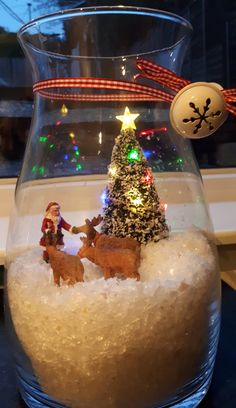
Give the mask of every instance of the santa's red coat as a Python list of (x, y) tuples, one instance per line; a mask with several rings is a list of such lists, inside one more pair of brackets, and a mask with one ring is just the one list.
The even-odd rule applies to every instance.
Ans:
[(40, 240), (40, 245), (45, 247), (46, 245), (45, 239), (46, 237), (46, 233), (49, 232), (56, 234), (57, 239), (56, 240), (56, 245), (64, 245), (63, 239), (63, 235), (61, 230), (64, 229), (68, 231), (71, 229), (71, 225), (66, 222), (63, 218), (61, 218), (57, 226), (57, 230), (56, 232), (55, 226), (52, 219), (48, 218), (45, 217), (43, 220), (41, 230), (43, 232), (43, 236), (42, 237)]

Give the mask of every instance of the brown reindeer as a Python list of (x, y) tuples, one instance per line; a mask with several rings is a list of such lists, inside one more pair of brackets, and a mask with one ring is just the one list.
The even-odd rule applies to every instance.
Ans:
[(84, 273), (84, 267), (79, 257), (75, 255), (71, 255), (64, 252), (56, 249), (53, 245), (46, 247), (47, 251), (49, 255), (50, 264), (53, 271), (54, 281), (56, 285), (60, 286), (60, 277), (64, 281), (69, 285), (73, 285), (77, 282), (82, 282), (84, 281), (83, 277)]
[(139, 259), (136, 253), (132, 250), (125, 248), (107, 248), (109, 247), (100, 248), (92, 246), (90, 242), (87, 238), (81, 238), (83, 245), (80, 249), (78, 253), (80, 258), (86, 258), (97, 265), (100, 266), (103, 272), (105, 279), (112, 278), (117, 274), (129, 278), (135, 278), (140, 281), (140, 276), (138, 270), (139, 263)]
[(56, 241), (54, 238), (53, 234), (47, 234), (45, 239), (46, 245), (46, 249), (48, 253), (49, 257), (49, 261), (52, 268), (53, 272), (54, 281), (56, 285), (60, 286), (60, 277), (64, 281), (69, 285), (73, 285), (77, 282), (82, 282), (84, 281), (83, 277), (84, 273), (84, 267), (80, 259), (75, 255), (71, 255), (57, 249), (56, 246)]
[(78, 232), (82, 232), (86, 234), (87, 242), (90, 246), (94, 246), (98, 248), (107, 248), (109, 249), (114, 248), (118, 248), (129, 249), (133, 251), (137, 254), (140, 263), (140, 243), (135, 240), (134, 238), (130, 237), (121, 238), (116, 236), (103, 234), (98, 232), (94, 227), (100, 224), (102, 220), (102, 216), (98, 214), (98, 217), (94, 217), (91, 221), (88, 219), (85, 220), (85, 224), (81, 226), (77, 227)]

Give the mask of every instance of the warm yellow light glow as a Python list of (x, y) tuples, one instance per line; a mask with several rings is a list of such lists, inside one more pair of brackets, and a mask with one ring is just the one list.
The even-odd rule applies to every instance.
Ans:
[(72, 137), (72, 140), (75, 136), (74, 132), (70, 132), (69, 135), (71, 139)]
[(64, 103), (61, 108), (61, 114), (63, 117), (67, 115), (68, 113), (68, 109)]
[(137, 198), (134, 198), (130, 200), (133, 205), (137, 206), (142, 205), (143, 201), (144, 200), (140, 197), (135, 197)]
[(100, 131), (98, 135), (98, 138), (99, 144), (102, 144), (102, 132)]
[(122, 125), (121, 130), (132, 129), (136, 129), (136, 127), (134, 121), (139, 115), (138, 113), (132, 114), (130, 112), (128, 107), (126, 107), (123, 115), (116, 116), (116, 118), (122, 122)]
[(139, 189), (133, 188), (127, 192), (126, 195), (129, 199), (131, 204), (135, 206), (138, 206), (143, 205), (143, 199), (141, 195), (138, 190)]
[(126, 69), (125, 66), (121, 66), (121, 72), (124, 77), (126, 73)]
[(109, 169), (109, 175), (114, 176), (116, 175), (117, 171), (116, 166), (110, 166)]

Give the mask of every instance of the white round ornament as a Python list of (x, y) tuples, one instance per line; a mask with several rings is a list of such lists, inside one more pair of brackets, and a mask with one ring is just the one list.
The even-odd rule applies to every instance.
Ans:
[(222, 87), (218, 83), (196, 82), (188, 85), (179, 91), (176, 95), (171, 104), (170, 111), (170, 122), (175, 131), (185, 138), (191, 138), (196, 139), (206, 137), (213, 133), (224, 123), (228, 116), (228, 112), (226, 109), (226, 103), (223, 95), (221, 91)]

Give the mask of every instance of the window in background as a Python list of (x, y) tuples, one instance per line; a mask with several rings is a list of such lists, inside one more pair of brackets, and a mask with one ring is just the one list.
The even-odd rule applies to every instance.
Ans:
[(5, 1), (1, 0), (0, 3), (0, 177), (16, 177), (19, 173), (31, 121), (33, 97), (32, 90), (31, 70), (25, 58), (17, 39), (17, 32), (22, 25), (32, 19), (48, 13), (67, 8), (80, 7), (85, 1), (66, 0), (56, 1), (51, 3), (45, 0), (32, 0), (31, 2), (24, 0), (9, 0)]
[[(153, 0), (93, 1), (57, 0), (50, 3), (45, 0), (18, 0), (0, 0), (0, 149), (0, 177), (16, 177), (19, 173), (20, 167), (29, 130), (32, 111), (33, 96), (32, 92), (31, 71), (25, 59), (17, 40), (16, 33), (21, 26), (32, 18), (62, 9), (85, 6), (118, 5), (122, 3), (123, 5), (138, 6), (162, 9), (182, 15), (192, 23), (194, 30), (190, 49), (183, 68), (183, 76), (193, 81), (204, 81), (217, 82), (227, 88), (236, 86), (236, 3), (229, 0), (215, 0), (213, 8), (211, 2), (204, 0), (193, 0), (189, 1), (183, 0)], [(236, 118), (229, 116), (228, 120), (216, 133), (205, 139), (194, 141), (193, 146), (199, 164), (201, 168), (224, 167), (236, 167)]]
[(25, 59), (16, 39), (16, 33), (12, 31), (16, 25), (14, 24), (11, 29), (7, 29), (12, 25), (7, 26), (7, 20), (3, 19), (5, 14), (1, 13), (0, 26), (0, 96), (0, 177), (12, 177), (18, 174), (30, 123), (32, 108), (31, 74), (27, 65)]
[[(229, 0), (215, 0), (213, 6), (211, 1), (203, 0), (196, 0), (190, 2), (184, 6), (185, 1), (180, 1), (183, 5), (181, 14), (185, 17), (192, 23), (194, 30), (189, 53), (184, 69), (184, 75), (193, 81), (201, 81), (216, 82), (220, 84), (225, 88), (232, 88), (236, 87), (236, 3)], [(204, 139), (193, 141), (193, 146), (199, 165), (203, 168), (226, 167), (236, 167), (236, 117), (229, 115), (228, 119), (222, 127), (214, 134)]]

